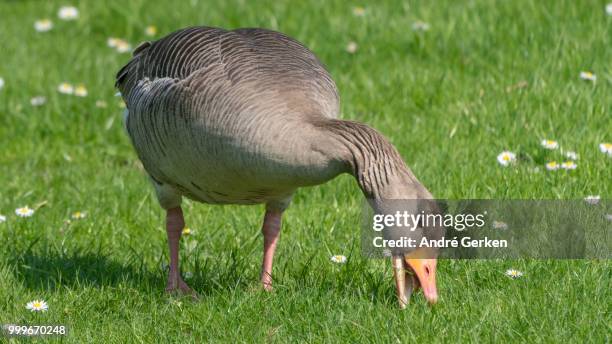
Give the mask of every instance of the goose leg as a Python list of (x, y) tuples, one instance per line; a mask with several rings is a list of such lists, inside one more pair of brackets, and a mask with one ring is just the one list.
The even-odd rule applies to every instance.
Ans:
[(272, 291), (272, 272), (273, 258), (280, 232), (281, 226), (282, 211), (274, 210), (267, 210), (263, 221), (262, 231), (264, 238), (264, 251), (261, 275), (261, 283), (266, 291)]
[(196, 297), (197, 295), (182, 279), (180, 275), (179, 262), (179, 243), (182, 232), (185, 225), (181, 206), (167, 210), (166, 225), (170, 255), (170, 261), (168, 281), (167, 283), (166, 292), (173, 293), (179, 293)]

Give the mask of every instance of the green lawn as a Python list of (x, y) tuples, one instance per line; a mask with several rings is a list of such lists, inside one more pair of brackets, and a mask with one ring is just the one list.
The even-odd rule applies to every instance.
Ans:
[[(0, 2), (0, 75), (5, 81), (0, 93), (0, 213), (7, 218), (0, 227), (0, 323), (60, 323), (71, 327), (65, 343), (98, 342), (360, 342), (463, 341), (486, 342), (611, 342), (611, 264), (606, 260), (546, 261), (538, 260), (440, 261), (438, 275), (440, 302), (431, 308), (419, 294), (405, 311), (397, 310), (390, 262), (368, 260), (360, 256), (360, 216), (363, 199), (354, 181), (346, 175), (324, 185), (299, 191), (287, 213), (275, 262), (275, 292), (261, 292), (258, 281), (261, 253), (260, 227), (264, 207), (212, 206), (185, 202), (186, 221), (194, 233), (182, 241), (182, 270), (194, 274), (187, 282), (203, 296), (198, 303), (164, 296), (167, 245), (162, 212), (121, 124), (122, 110), (113, 88), (115, 73), (130, 57), (107, 46), (108, 37), (126, 38), (133, 46), (146, 39), (145, 26), (156, 25), (159, 37), (184, 26), (265, 27), (285, 32), (308, 45), (328, 67), (341, 92), (343, 117), (367, 122), (387, 135), (422, 182), (437, 198), (581, 199), (589, 195), (612, 196), (611, 160), (597, 148), (601, 142), (612, 142), (612, 16), (605, 14), (606, 1), (487, 1), (376, 1), (351, 4), (343, 1), (89, 1), (78, 2), (79, 16), (75, 21), (58, 20), (57, 11), (64, 1), (4, 1)], [(563, 159), (559, 151), (547, 151), (539, 145), (543, 138), (557, 139), (562, 147), (580, 154), (576, 171), (546, 171), (545, 162)], [(60, 94), (57, 86), (64, 81), (87, 86), (87, 97)], [(495, 159), (503, 149), (517, 153), (517, 165), (502, 168)], [(46, 314), (26, 311), (27, 301), (44, 298), (50, 306)], [(42, 205), (29, 219), (15, 216), (16, 207)], [(34, 31), (35, 20), (52, 18), (53, 30), (42, 33)], [(503, 274), (508, 267), (522, 270), (525, 276), (512, 280)], [(330, 263), (331, 254), (344, 254), (350, 259), (343, 265)], [(33, 107), (29, 100), (38, 94), (47, 97), (44, 106)], [(580, 71), (594, 71), (596, 83), (579, 79)], [(429, 23), (429, 31), (414, 31), (412, 25), (417, 20)], [(86, 211), (87, 217), (66, 223), (74, 211)], [(353, 55), (345, 50), (351, 40), (359, 46)], [(354, 5), (366, 8), (363, 17), (353, 14)], [(98, 100), (106, 102), (106, 108), (95, 106)]]

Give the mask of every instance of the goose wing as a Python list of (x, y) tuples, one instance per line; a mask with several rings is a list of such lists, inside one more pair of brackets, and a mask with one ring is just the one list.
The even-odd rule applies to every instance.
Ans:
[[(202, 27), (193, 27), (177, 31), (155, 42), (145, 42), (135, 50), (133, 58), (117, 73), (116, 84), (130, 108), (133, 92), (141, 95), (142, 80), (154, 82), (159, 79), (172, 79), (175, 83), (191, 78), (192, 86), (206, 88), (217, 82), (234, 87), (238, 85), (249, 85), (244, 89), (256, 93), (262, 90), (275, 91), (279, 96), (275, 101), (288, 103), (289, 107), (308, 114), (318, 113), (327, 117), (336, 117), (339, 111), (339, 99), (336, 86), (328, 72), (312, 52), (295, 40), (283, 34), (271, 30), (246, 28), (230, 31), (218, 28)], [(203, 73), (198, 80), (193, 80), (193, 74), (210, 68), (214, 65), (215, 73)], [(217, 78), (207, 78), (214, 74)], [(164, 85), (171, 85), (164, 80)], [(219, 77), (221, 71), (225, 76)]]

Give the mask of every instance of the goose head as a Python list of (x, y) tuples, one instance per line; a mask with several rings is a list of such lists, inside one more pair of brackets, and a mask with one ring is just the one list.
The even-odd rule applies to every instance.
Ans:
[(369, 200), (370, 205), (376, 214), (389, 218), (395, 218), (396, 222), (387, 223), (382, 233), (384, 239), (397, 242), (412, 240), (413, 246), (396, 248), (391, 249), (393, 272), (398, 301), (401, 309), (405, 308), (409, 302), (411, 294), (421, 289), (426, 300), (432, 305), (438, 301), (438, 295), (436, 283), (436, 276), (438, 249), (420, 246), (421, 240), (425, 238), (429, 240), (442, 238), (445, 228), (423, 223), (417, 224), (413, 222), (414, 218), (407, 219), (403, 216), (412, 214), (416, 216), (428, 214), (439, 214), (440, 210), (429, 192), (420, 184), (409, 170), (405, 169), (399, 173), (388, 177), (389, 183), (378, 190), (377, 197)]
[(394, 276), (398, 301), (401, 308), (405, 308), (409, 301), (412, 293), (422, 288), (426, 300), (432, 305), (438, 301), (438, 296), (436, 282), (436, 274), (437, 258), (430, 258), (434, 252), (427, 252), (427, 249), (421, 248), (405, 255), (393, 258)]

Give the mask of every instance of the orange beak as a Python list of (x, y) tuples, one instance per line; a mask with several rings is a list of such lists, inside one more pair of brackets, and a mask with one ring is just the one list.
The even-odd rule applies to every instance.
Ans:
[(417, 250), (404, 257), (400, 256), (394, 256), (392, 260), (394, 271), (394, 276), (399, 304), (402, 309), (408, 304), (412, 292), (422, 287), (425, 297), (430, 304), (435, 304), (438, 299), (435, 276), (436, 272), (437, 259), (433, 258), (415, 258), (424, 253)]
[(406, 262), (408, 265), (414, 272), (422, 288), (425, 297), (430, 304), (434, 304), (438, 301), (438, 296), (436, 284), (436, 271), (437, 259), (426, 259), (410, 258), (406, 257)]

